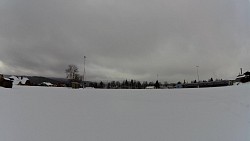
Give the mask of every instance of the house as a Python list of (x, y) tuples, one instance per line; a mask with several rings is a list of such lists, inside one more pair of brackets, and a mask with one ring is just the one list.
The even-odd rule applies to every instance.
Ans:
[(78, 82), (71, 82), (72, 89), (79, 89), (80, 87), (80, 83)]
[(176, 85), (175, 83), (170, 83), (172, 84), (168, 84), (167, 87), (169, 89), (173, 89), (177, 86)]
[(234, 80), (237, 82), (242, 82), (243, 83), (250, 82), (250, 72), (246, 71), (248, 72), (246, 72), (243, 74), (238, 75), (236, 79)]
[(177, 83), (175, 87), (176, 88), (183, 88), (183, 85), (181, 83)]

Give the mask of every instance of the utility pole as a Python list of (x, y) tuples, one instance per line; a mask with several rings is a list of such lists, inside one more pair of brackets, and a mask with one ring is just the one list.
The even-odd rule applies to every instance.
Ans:
[(83, 88), (85, 88), (85, 83), (86, 73), (85, 68), (86, 60), (86, 56), (84, 56), (84, 66), (83, 79)]
[(198, 68), (199, 70), (199, 66), (196, 66), (197, 70), (198, 83), (198, 89), (199, 87), (199, 73)]

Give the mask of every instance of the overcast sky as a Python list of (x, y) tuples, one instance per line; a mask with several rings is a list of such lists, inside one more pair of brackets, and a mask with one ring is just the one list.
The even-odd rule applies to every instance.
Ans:
[(0, 0), (0, 73), (9, 74), (49, 76), (60, 77), (65, 77), (65, 70), (69, 64), (74, 64), (78, 66), (81, 74), (83, 71), (83, 55), (87, 56), (86, 66), (87, 76), (87, 80), (116, 80), (131, 79), (155, 81), (158, 75), (161, 82), (167, 81), (174, 82), (186, 80), (189, 81), (197, 79), (196, 66), (199, 66), (199, 71), (200, 79), (206, 80), (212, 77), (215, 78), (232, 79), (236, 77), (242, 67), (245, 71), (250, 70), (250, 2), (247, 0), (70, 0)]

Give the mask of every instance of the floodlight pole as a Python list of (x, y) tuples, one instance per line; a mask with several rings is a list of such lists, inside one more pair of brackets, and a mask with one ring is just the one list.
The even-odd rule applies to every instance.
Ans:
[(84, 56), (84, 66), (83, 79), (83, 88), (85, 88), (85, 79), (86, 73), (85, 68), (86, 60), (86, 56)]
[(198, 89), (199, 87), (199, 69), (198, 71), (199, 67), (200, 66), (196, 66), (197, 70), (197, 71), (198, 83), (197, 81), (198, 85)]

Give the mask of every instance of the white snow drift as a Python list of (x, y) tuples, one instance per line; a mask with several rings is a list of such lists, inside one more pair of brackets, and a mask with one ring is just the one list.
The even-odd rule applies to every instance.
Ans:
[(248, 85), (219, 88), (189, 89), (167, 90), (112, 90), (84, 89), (75, 90), (64, 88), (21, 87), (16, 85), (13, 89), (8, 89), (0, 88), (0, 141), (250, 141), (250, 86)]
[(23, 84), (23, 85), (26, 84), (26, 81), (30, 80), (26, 77), (22, 77), (12, 76), (8, 78), (12, 80), (14, 85)]

